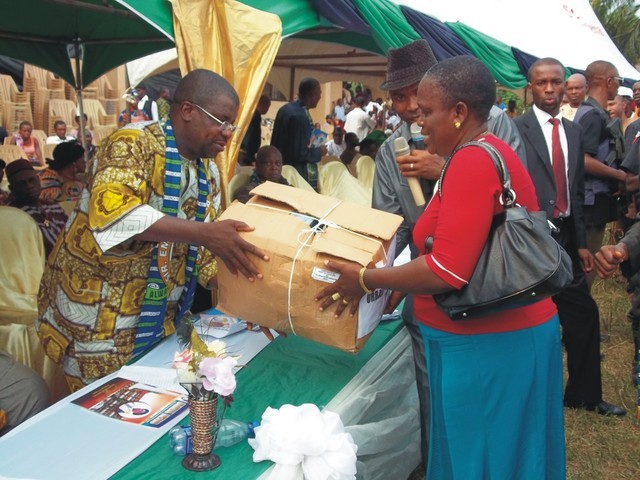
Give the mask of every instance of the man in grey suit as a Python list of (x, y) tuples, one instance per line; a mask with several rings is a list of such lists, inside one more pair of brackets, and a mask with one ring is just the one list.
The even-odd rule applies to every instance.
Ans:
[(591, 296), (584, 273), (594, 270), (594, 259), (587, 248), (583, 213), (584, 185), (584, 156), (582, 127), (561, 117), (560, 106), (565, 88), (565, 69), (557, 59), (544, 58), (535, 62), (530, 68), (528, 74), (528, 87), (532, 94), (534, 105), (531, 110), (514, 120), (525, 145), (526, 153), (526, 166), (533, 181), (541, 210), (545, 211), (549, 220), (555, 227), (554, 236), (570, 255), (573, 262), (574, 280), (572, 285), (553, 297), (557, 307), (563, 331), (563, 340), (567, 354), (568, 379), (565, 390), (564, 406), (592, 410), (603, 415), (625, 415), (625, 410), (602, 399), (600, 352), (599, 314), (597, 305)]

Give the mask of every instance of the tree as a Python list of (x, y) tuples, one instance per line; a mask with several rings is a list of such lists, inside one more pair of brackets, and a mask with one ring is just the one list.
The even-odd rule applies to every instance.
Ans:
[(640, 9), (640, 4), (636, 4), (636, 0), (591, 0), (591, 5), (598, 18), (614, 43), (631, 64), (636, 65), (640, 60), (640, 19), (637, 14)]

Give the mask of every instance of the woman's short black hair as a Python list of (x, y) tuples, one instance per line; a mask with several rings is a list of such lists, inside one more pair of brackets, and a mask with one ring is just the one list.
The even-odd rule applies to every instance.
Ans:
[(494, 77), (484, 63), (472, 56), (456, 56), (442, 61), (431, 67), (424, 76), (422, 80), (428, 80), (436, 84), (442, 96), (443, 103), (447, 106), (452, 106), (459, 102), (464, 102), (471, 113), (481, 119), (488, 119), (490, 108), (495, 104), (496, 94), (496, 83)]

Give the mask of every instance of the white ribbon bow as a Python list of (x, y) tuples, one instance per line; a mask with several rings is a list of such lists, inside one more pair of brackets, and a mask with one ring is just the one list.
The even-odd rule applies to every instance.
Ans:
[(291, 405), (284, 405), (279, 409), (267, 408), (263, 415), (260, 426), (255, 429), (255, 439), (249, 439), (249, 444), (254, 448), (253, 461), (258, 462), (265, 460), (273, 461), (276, 465), (270, 478), (281, 480), (350, 480), (355, 479), (356, 469), (356, 456), (357, 448), (350, 434), (346, 432), (338, 414), (326, 410), (322, 412), (314, 404), (304, 404), (298, 407)]

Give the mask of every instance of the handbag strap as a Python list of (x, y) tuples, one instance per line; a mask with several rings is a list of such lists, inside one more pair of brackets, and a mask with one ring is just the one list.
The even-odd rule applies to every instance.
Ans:
[(469, 141), (457, 147), (447, 159), (441, 172), (438, 184), (438, 191), (440, 198), (442, 195), (442, 184), (445, 173), (453, 156), (460, 150), (466, 147), (475, 146), (482, 148), (491, 158), (498, 173), (502, 186), (502, 193), (500, 197), (500, 202), (505, 209), (515, 206), (516, 194), (511, 187), (511, 179), (501, 154), (494, 146), (486, 142), (478, 141)]

